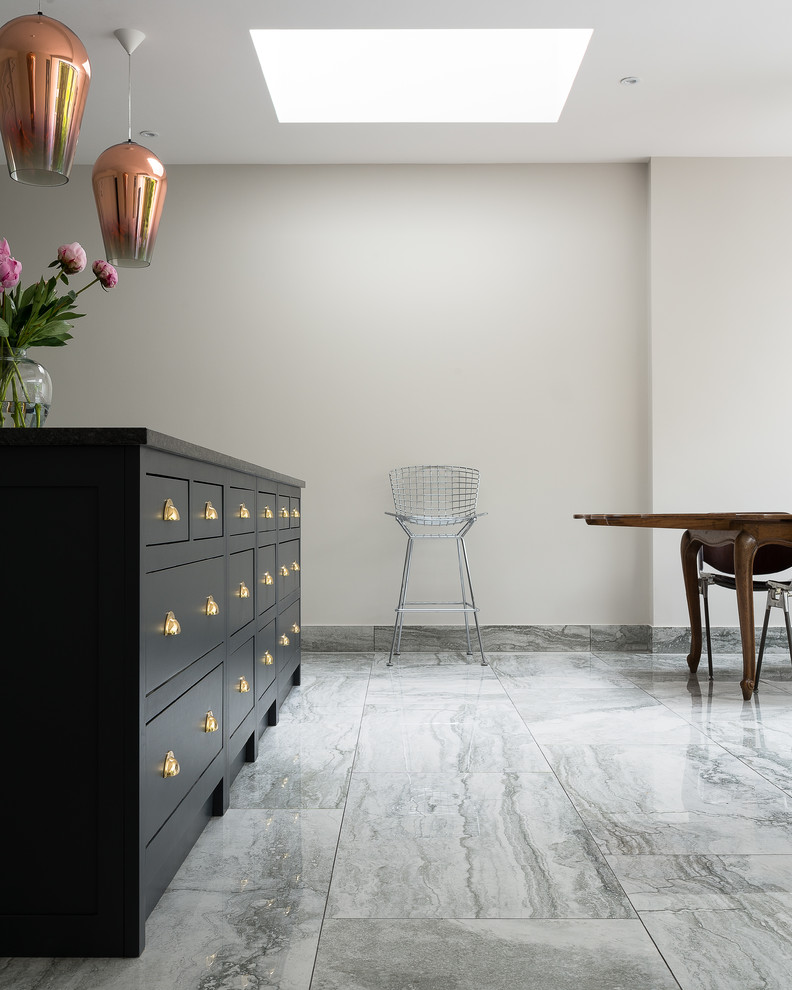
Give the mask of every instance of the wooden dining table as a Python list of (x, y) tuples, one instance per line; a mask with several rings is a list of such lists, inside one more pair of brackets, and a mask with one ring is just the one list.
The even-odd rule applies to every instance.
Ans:
[(691, 643), (687, 662), (691, 672), (697, 671), (702, 651), (702, 633), (697, 560), (699, 549), (703, 546), (733, 545), (736, 589), (743, 662), (743, 677), (740, 684), (744, 700), (750, 700), (754, 690), (756, 662), (753, 587), (753, 564), (757, 549), (766, 544), (792, 545), (792, 514), (779, 512), (707, 512), (709, 513), (575, 514), (574, 518), (584, 519), (588, 525), (684, 530), (681, 540), (682, 568), (689, 615)]

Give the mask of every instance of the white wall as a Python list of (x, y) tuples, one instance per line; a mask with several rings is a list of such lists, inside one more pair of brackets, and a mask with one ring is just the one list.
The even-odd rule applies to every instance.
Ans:
[[(650, 487), (646, 257), (647, 209), (646, 167), (638, 165), (575, 166), (171, 167), (168, 196), (153, 265), (146, 271), (122, 270), (120, 287), (105, 295), (96, 287), (84, 296), (86, 313), (68, 347), (36, 352), (54, 376), (54, 405), (48, 425), (143, 425), (304, 478), (304, 623), (313, 625), (390, 623), (400, 575), (403, 540), (395, 522), (382, 514), (392, 507), (386, 474), (391, 467), (412, 463), (462, 463), (482, 469), (481, 508), (490, 514), (473, 529), (468, 544), (483, 622), (490, 624), (649, 622), (649, 536), (640, 532), (593, 529), (571, 518), (574, 511), (638, 511), (649, 507)], [(67, 188), (40, 190), (0, 181), (0, 231), (24, 265), (24, 284), (43, 271), (59, 243), (79, 239), (92, 259), (103, 255), (86, 168), (77, 168)]]
[[(787, 411), (792, 353), (792, 159), (658, 159), (651, 163), (651, 313), (653, 501), (654, 511), (709, 511), (718, 510), (789, 511), (792, 480), (788, 447)], [(658, 531), (654, 537), (654, 625), (687, 625), (687, 610), (680, 576), (679, 533)], [(734, 595), (713, 595), (712, 620), (715, 625), (738, 625)]]

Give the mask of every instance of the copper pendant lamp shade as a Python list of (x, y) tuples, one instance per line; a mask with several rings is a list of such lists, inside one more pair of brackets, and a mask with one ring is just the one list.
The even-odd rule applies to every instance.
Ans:
[(107, 260), (116, 267), (147, 267), (151, 262), (167, 187), (167, 176), (164, 166), (152, 152), (138, 144), (129, 141), (110, 147), (99, 156), (93, 168), (92, 183)]
[(41, 186), (57, 186), (67, 182), (72, 165), (90, 81), (91, 72), (87, 52), (77, 36), (62, 23), (40, 13), (15, 18), (0, 28), (0, 127), (9, 173), (16, 181)]
[(107, 259), (113, 266), (136, 268), (148, 267), (151, 262), (167, 188), (166, 169), (154, 153), (131, 140), (131, 55), (145, 37), (141, 32), (130, 29), (119, 29), (115, 35), (130, 57), (129, 114), (129, 141), (109, 147), (99, 156), (93, 168), (92, 183)]

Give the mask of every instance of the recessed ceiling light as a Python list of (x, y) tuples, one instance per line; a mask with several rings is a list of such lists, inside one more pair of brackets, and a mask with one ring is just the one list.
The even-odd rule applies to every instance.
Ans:
[(620, 79), (620, 84), (627, 86), (632, 86), (637, 84), (640, 82), (639, 78), (632, 76), (628, 76)]
[(155, 138), (159, 136), (158, 132), (156, 132), (149, 130), (141, 130), (139, 133), (140, 136), (148, 138)]
[(559, 118), (592, 34), (592, 29), (252, 30), (251, 34), (278, 119), (281, 123), (316, 122), (556, 122)]

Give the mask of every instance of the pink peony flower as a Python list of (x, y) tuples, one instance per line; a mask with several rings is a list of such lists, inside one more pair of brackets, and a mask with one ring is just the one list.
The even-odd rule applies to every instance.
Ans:
[(109, 289), (117, 285), (118, 281), (118, 277), (116, 269), (108, 262), (103, 260), (98, 260), (93, 263), (92, 268), (93, 273), (99, 280), (103, 288)]
[(0, 255), (0, 289), (4, 290), (13, 288), (18, 284), (22, 268), (21, 263), (9, 256), (4, 256)]
[(0, 242), (0, 259), (10, 258), (10, 249), (7, 241), (4, 237)]
[(85, 252), (79, 243), (75, 242), (58, 247), (57, 259), (60, 264), (62, 271), (67, 274), (76, 274), (82, 271), (85, 267), (87, 263), (87, 258)]

